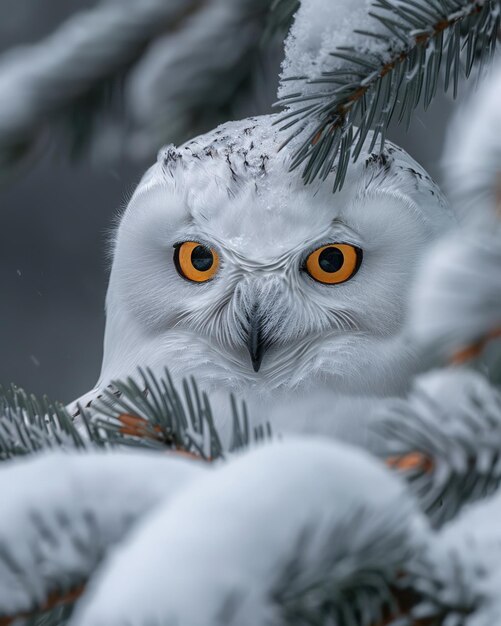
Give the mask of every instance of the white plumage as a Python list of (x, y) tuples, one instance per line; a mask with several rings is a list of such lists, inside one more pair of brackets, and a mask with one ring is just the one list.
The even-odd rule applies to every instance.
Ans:
[[(403, 150), (389, 143), (382, 154), (365, 154), (350, 168), (344, 188), (333, 195), (331, 179), (305, 187), (298, 172), (289, 172), (290, 147), (279, 150), (283, 135), (276, 129), (276, 116), (263, 116), (226, 124), (178, 148), (170, 146), (160, 152), (157, 163), (146, 173), (124, 214), (117, 232), (107, 302), (107, 318), (103, 363), (98, 389), (115, 379), (134, 374), (138, 366), (148, 366), (160, 374), (167, 366), (175, 379), (193, 375), (201, 387), (210, 392), (217, 413), (231, 390), (269, 408), (269, 401), (322, 389), (338, 394), (392, 394), (401, 392), (417, 366), (414, 353), (402, 330), (409, 285), (424, 246), (448, 226), (454, 219), (434, 182)], [(360, 251), (359, 268), (350, 279), (338, 284), (322, 284), (310, 276), (304, 263), (316, 249), (338, 243)], [(217, 271), (210, 282), (191, 282), (176, 270), (175, 247), (192, 240), (219, 257)]]

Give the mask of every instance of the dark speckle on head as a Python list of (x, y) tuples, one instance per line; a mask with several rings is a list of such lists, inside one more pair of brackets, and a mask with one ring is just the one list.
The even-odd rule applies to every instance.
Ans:
[(377, 180), (383, 179), (389, 175), (394, 165), (394, 157), (389, 155), (388, 150), (380, 153), (372, 153), (365, 159), (365, 168), (371, 171), (370, 177), (367, 181), (367, 185)]
[(181, 152), (173, 147), (168, 147), (165, 151), (163, 155), (163, 163), (165, 168), (183, 158)]
[(392, 160), (389, 151), (378, 153), (373, 153), (366, 159), (365, 164), (366, 168), (371, 167), (369, 166), (375, 165), (381, 167), (386, 169), (384, 170), (389, 170), (391, 166)]
[(411, 167), (408, 167), (407, 170), (410, 173), (421, 180), (424, 178), (422, 173), (417, 171)]
[(230, 170), (232, 180), (235, 182), (237, 181), (238, 177), (236, 172), (232, 165), (232, 163), (230, 158), (231, 150), (226, 156), (226, 161)]

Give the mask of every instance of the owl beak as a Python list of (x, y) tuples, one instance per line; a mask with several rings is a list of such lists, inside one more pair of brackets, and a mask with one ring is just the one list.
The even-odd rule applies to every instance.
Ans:
[(254, 313), (249, 318), (249, 330), (247, 346), (251, 357), (253, 368), (256, 373), (259, 371), (266, 348), (266, 344), (264, 340), (262, 324), (262, 319), (258, 314)]

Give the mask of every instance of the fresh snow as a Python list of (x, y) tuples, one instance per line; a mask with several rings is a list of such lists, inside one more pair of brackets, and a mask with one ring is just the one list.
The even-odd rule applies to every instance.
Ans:
[[(361, 450), (321, 440), (304, 439), (268, 444), (240, 456), (199, 479), (168, 504), (158, 509), (136, 529), (126, 544), (116, 550), (94, 579), (88, 593), (77, 607), (72, 626), (108, 626), (168, 623), (195, 626), (209, 626), (223, 623), (243, 626), (269, 623), (280, 624), (280, 615), (270, 598), (276, 586), (289, 584), (285, 568), (294, 550), (300, 550), (307, 533), (312, 533), (304, 545), (301, 578), (332, 576), (332, 588), (343, 584), (343, 578), (364, 567), (374, 568), (373, 559), (387, 571), (395, 571), (400, 565), (390, 549), (380, 554), (385, 539), (394, 545), (396, 535), (410, 547), (422, 540), (426, 525), (398, 477)], [(325, 570), (325, 551), (328, 546), (340, 555)], [(339, 537), (338, 543), (332, 543), (332, 537)]]
[(479, 85), (474, 85), (468, 97), (458, 108), (448, 129), (446, 144), (442, 156), (442, 164), (445, 175), (445, 186), (451, 197), (461, 211), (462, 217), (468, 220), (476, 219), (481, 214), (493, 209), (500, 202), (501, 140), (501, 59), (497, 54), (490, 69), (485, 75)]
[(449, 357), (458, 351), (501, 328), (501, 271), (501, 222), (487, 211), (481, 220), (470, 221), (446, 237), (439, 240), (425, 256), (414, 285), (409, 304), (409, 330), (419, 343), (426, 347), (433, 347)]
[[(126, 102), (137, 131), (131, 142), (133, 153), (149, 155), (157, 149), (159, 132), (164, 133), (164, 127), (168, 127), (171, 137), (184, 137), (193, 127), (193, 106), (205, 104), (207, 115), (229, 100), (230, 95), (236, 88), (235, 80), (241, 81), (241, 72), (235, 69), (252, 61), (259, 47), (262, 25), (262, 12), (268, 5), (268, 0), (212, 0), (186, 20), (179, 32), (169, 33), (155, 40), (132, 71), (126, 85)], [(218, 87), (213, 89), (217, 81)]]
[(106, 2), (86, 11), (78, 13), (42, 42), (13, 49), (0, 57), (0, 92), (9, 96), (0, 100), (0, 141), (11, 140), (30, 132), (39, 125), (46, 123), (48, 114), (65, 105), (74, 97), (84, 93), (98, 81), (104, 79), (134, 59), (137, 49), (164, 28), (191, 5), (196, 5), (195, 0), (141, 0), (141, 2)]
[[(341, 46), (354, 46), (361, 50), (383, 53), (384, 51), (379, 40), (367, 36), (354, 33), (355, 29), (379, 33), (383, 30), (380, 24), (368, 15), (372, 0), (340, 0), (326, 2), (325, 0), (302, 0), (291, 29), (285, 43), (285, 57), (282, 67), (281, 81), (278, 93), (279, 99), (298, 91), (310, 94), (333, 90), (332, 86), (305, 84), (304, 80), (293, 80), (296, 78), (307, 77), (311, 79), (320, 78), (323, 72), (329, 72), (335, 69), (349, 66), (347, 62), (331, 56), (331, 53)], [(300, 103), (292, 106), (300, 109), (304, 104)]]
[(67, 590), (84, 583), (111, 546), (122, 540), (132, 525), (161, 501), (166, 502), (174, 493), (203, 472), (203, 465), (173, 455), (142, 452), (107, 452), (49, 453), (11, 461), (0, 467), (0, 491), (2, 499), (0, 522), (0, 615), (12, 615), (31, 610), (44, 603), (51, 592)]
[(501, 492), (467, 509), (456, 519), (443, 528), (430, 547), (434, 555), (433, 559), (438, 579), (444, 584), (444, 592), (450, 605), (475, 610), (463, 623), (467, 626), (493, 626), (499, 623), (501, 612), (501, 534), (499, 528), (499, 521), (501, 517)]

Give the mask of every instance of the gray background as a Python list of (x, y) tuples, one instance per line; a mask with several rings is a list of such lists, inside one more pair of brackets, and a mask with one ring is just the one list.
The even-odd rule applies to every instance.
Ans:
[[(45, 393), (53, 398), (68, 401), (88, 390), (96, 381), (100, 367), (104, 321), (104, 302), (109, 264), (106, 253), (106, 242), (116, 216), (137, 183), (147, 164), (121, 162), (112, 166), (95, 163), (88, 157), (70, 163), (56, 144), (45, 150), (0, 188), (0, 384), (13, 382), (37, 394)], [(62, 20), (77, 9), (94, 3), (80, 0), (2, 0), (5, 5), (0, 24), (0, 52), (12, 46), (35, 41), (49, 32)], [(416, 114), (410, 132), (394, 128), (388, 137), (401, 144), (440, 181), (439, 161), (445, 129), (454, 106), (449, 97), (438, 97), (428, 112)]]

